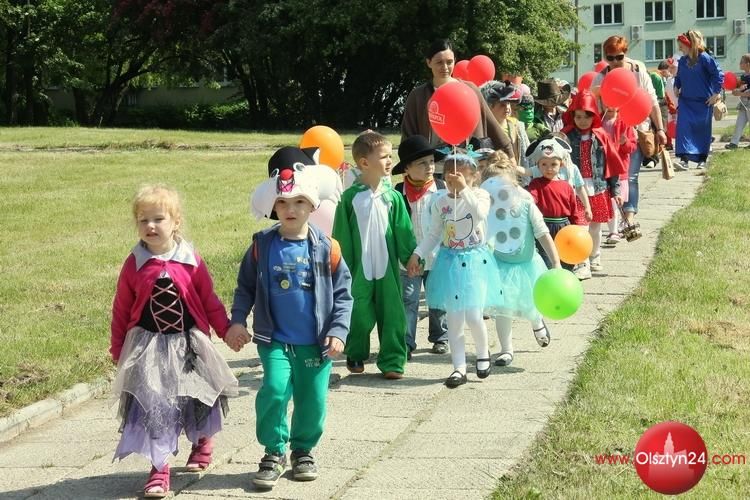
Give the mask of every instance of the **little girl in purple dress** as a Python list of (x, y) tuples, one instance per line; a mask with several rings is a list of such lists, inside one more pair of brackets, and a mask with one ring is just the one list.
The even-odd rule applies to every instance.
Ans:
[(121, 270), (113, 305), (110, 352), (118, 367), (113, 386), (113, 393), (120, 398), (121, 436), (114, 458), (121, 459), (132, 453), (141, 454), (151, 461), (152, 467), (143, 495), (148, 498), (160, 498), (168, 495), (170, 487), (169, 455), (178, 453), (178, 439), (183, 429), (193, 445), (187, 464), (187, 471), (202, 471), (211, 463), (213, 444), (212, 436), (222, 429), (222, 414), (227, 412), (226, 397), (238, 395), (238, 381), (209, 338), (211, 327), (222, 339), (229, 326), (226, 310), (216, 295), (205, 263), (180, 234), (182, 215), (178, 193), (165, 185), (144, 186), (133, 199), (133, 211), (140, 239), (131, 252)]

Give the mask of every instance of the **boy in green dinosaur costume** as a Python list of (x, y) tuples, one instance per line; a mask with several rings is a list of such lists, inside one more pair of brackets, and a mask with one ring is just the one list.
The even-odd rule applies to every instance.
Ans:
[(394, 190), (389, 178), (392, 167), (392, 145), (383, 135), (368, 130), (357, 137), (352, 146), (352, 155), (361, 173), (360, 180), (345, 191), (335, 213), (333, 236), (340, 244), (343, 257), (352, 274), (352, 294), (354, 301), (350, 331), (345, 349), (348, 370), (353, 373), (362, 373), (370, 352), (370, 334), (376, 323), (380, 344), (377, 366), (386, 379), (402, 379), (407, 355), (405, 337), (407, 326), (402, 294), (399, 263), (406, 265), (416, 245), (410, 219), (401, 194)]

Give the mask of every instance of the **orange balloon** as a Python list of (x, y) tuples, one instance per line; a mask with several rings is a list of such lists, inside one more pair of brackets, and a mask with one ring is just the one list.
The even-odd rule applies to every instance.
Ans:
[(582, 263), (590, 256), (593, 249), (593, 241), (586, 227), (575, 225), (569, 225), (560, 230), (555, 236), (554, 241), (556, 247), (561, 261), (574, 265)]
[(316, 147), (320, 148), (320, 163), (337, 171), (344, 160), (344, 145), (342, 139), (332, 128), (322, 125), (318, 125), (310, 128), (303, 134), (299, 148)]

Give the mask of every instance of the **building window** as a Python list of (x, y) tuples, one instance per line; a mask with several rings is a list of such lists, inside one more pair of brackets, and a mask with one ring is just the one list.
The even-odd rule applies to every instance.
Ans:
[(603, 58), (603, 44), (601, 43), (595, 43), (594, 46), (594, 59), (593, 64), (595, 65), (600, 62)]
[(645, 49), (645, 59), (650, 62), (661, 61), (666, 59), (674, 54), (674, 40), (670, 39), (664, 40), (646, 40)]
[(706, 47), (710, 50), (714, 57), (725, 57), (725, 36), (710, 36), (705, 38), (704, 42)]
[(623, 24), (623, 3), (617, 3), (615, 4), (600, 4), (594, 5), (594, 26), (608, 25)]
[(674, 20), (673, 13), (673, 1), (647, 1), (645, 4), (645, 22), (670, 22)]
[(725, 18), (725, 0), (696, 0), (696, 15), (697, 19), (706, 19)]

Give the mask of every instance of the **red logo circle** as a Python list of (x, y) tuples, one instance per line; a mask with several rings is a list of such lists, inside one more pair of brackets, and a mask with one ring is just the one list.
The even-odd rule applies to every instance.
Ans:
[(705, 472), (708, 460), (707, 448), (699, 433), (691, 427), (680, 422), (672, 421), (666, 421), (653, 426), (646, 430), (636, 445), (634, 460), (636, 471), (643, 482), (651, 489), (660, 493), (673, 495), (685, 492), (694, 487), (701, 479)]

